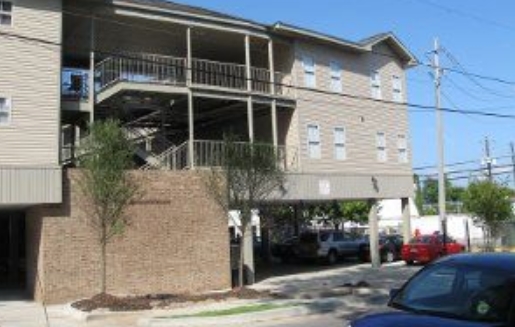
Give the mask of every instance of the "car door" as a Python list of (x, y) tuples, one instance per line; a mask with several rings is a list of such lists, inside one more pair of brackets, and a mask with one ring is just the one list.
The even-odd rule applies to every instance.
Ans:
[(341, 255), (345, 254), (345, 247), (344, 236), (342, 232), (334, 232), (333, 235), (334, 246), (337, 250), (339, 255)]

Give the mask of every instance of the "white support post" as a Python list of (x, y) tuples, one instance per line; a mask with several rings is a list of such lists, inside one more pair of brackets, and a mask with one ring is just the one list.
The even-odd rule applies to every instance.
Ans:
[(191, 91), (191, 89), (188, 93), (188, 115), (189, 133), (188, 154), (188, 158), (190, 170), (195, 168), (195, 162), (194, 157), (195, 159), (194, 148), (194, 110), (193, 95)]
[(271, 106), (272, 124), (272, 129), (273, 145), (276, 150), (277, 150), (278, 144), (278, 135), (277, 116), (277, 103), (276, 99), (273, 99), (272, 102)]
[(247, 33), (245, 36), (245, 52), (246, 72), (247, 90), (249, 93), (247, 100), (247, 106), (248, 128), (249, 140), (251, 143), (254, 142), (254, 128), (253, 109), (253, 105), (252, 98), (250, 94), (252, 90), (251, 69), (250, 41), (250, 37)]
[(252, 98), (250, 95), (247, 99), (247, 108), (248, 126), (249, 142), (253, 143), (254, 141), (254, 124), (253, 109), (253, 105)]
[(268, 42), (268, 47), (269, 63), (270, 83), (270, 93), (274, 96), (276, 92), (275, 83), (275, 73), (274, 56), (273, 45), (273, 41), (270, 39)]
[(252, 86), (251, 65), (250, 44), (250, 37), (247, 33), (247, 35), (245, 35), (245, 53), (246, 73), (247, 87), (247, 91), (251, 92), (252, 90)]
[[(268, 42), (269, 67), (270, 81), (270, 91), (273, 96), (276, 92), (275, 81), (275, 71), (274, 58), (273, 45), (273, 41), (270, 39)], [(275, 98), (274, 98), (271, 105), (272, 127), (272, 136), (274, 148), (277, 149), (278, 145), (277, 119), (277, 102)]]
[(187, 71), (186, 76), (187, 80), (186, 83), (189, 88), (192, 84), (193, 80), (192, 79), (193, 74), (192, 69), (192, 47), (191, 32), (192, 28), (188, 26), (187, 31)]
[(403, 235), (404, 244), (408, 244), (411, 238), (411, 215), (409, 202), (409, 198), (402, 198), (401, 201), (402, 214), (403, 226), (403, 231), (402, 235)]
[(380, 256), (379, 251), (379, 239), (378, 216), (378, 209), (377, 200), (373, 199), (370, 202), (371, 206), (368, 219), (369, 227), (370, 254), (371, 263), (373, 268), (379, 268), (381, 264)]
[(90, 107), (90, 123), (93, 123), (95, 119), (95, 100), (96, 102), (95, 93), (95, 20), (94, 16), (91, 20), (90, 51), (90, 61), (89, 82), (88, 80), (89, 90), (88, 99)]

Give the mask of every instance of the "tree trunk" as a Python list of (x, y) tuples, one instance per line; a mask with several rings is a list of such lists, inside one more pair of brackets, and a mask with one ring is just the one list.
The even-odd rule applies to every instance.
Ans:
[(244, 282), (243, 278), (244, 274), (244, 250), (245, 248), (244, 243), (244, 238), (246, 234), (245, 232), (246, 226), (244, 228), (243, 224), (244, 225), (242, 222), (241, 234), (239, 250), (240, 251), (239, 255), (238, 272), (238, 285), (240, 289), (244, 286)]
[(103, 223), (102, 229), (101, 250), (101, 293), (104, 294), (107, 292), (107, 287), (106, 283), (107, 277), (106, 259), (107, 237), (107, 230), (106, 232), (107, 227)]

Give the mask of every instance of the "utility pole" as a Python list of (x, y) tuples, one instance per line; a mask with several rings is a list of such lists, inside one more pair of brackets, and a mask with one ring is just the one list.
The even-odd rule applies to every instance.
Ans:
[(445, 177), (444, 164), (445, 160), (444, 155), (444, 143), (443, 120), (441, 106), (441, 93), (440, 93), (442, 69), (440, 67), (439, 56), (440, 48), (438, 38), (435, 38), (434, 43), (433, 63), (434, 71), (435, 95), (435, 104), (437, 123), (437, 137), (438, 159), (438, 193), (439, 217), (442, 227), (444, 251), (446, 251), (447, 227), (446, 206)]
[(485, 157), (486, 155), (485, 161), (487, 168), (487, 176), (489, 181), (492, 181), (492, 159), (490, 153), (490, 143), (488, 137), (485, 137)]
[(511, 153), (512, 163), (513, 173), (514, 185), (515, 183), (515, 146), (513, 142), (510, 142)]

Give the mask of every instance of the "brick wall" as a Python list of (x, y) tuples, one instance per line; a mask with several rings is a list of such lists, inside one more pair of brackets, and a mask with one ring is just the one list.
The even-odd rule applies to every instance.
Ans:
[[(107, 292), (114, 294), (135, 294), (201, 292), (230, 288), (228, 228), (224, 213), (208, 195), (201, 177), (196, 172), (174, 172), (151, 171), (134, 173), (143, 190), (143, 196), (131, 205), (127, 213), (131, 218), (131, 223), (122, 236), (117, 236), (107, 247)], [(64, 179), (63, 205), (54, 206), (41, 206), (30, 209), (27, 214), (28, 261), (29, 265), (28, 282), (37, 301), (43, 300), (43, 294), (38, 289), (35, 277), (36, 267), (39, 271), (45, 301), (52, 303), (64, 302), (74, 299), (91, 296), (99, 292), (100, 278), (100, 248), (95, 231), (88, 222), (87, 215), (82, 208), (80, 194), (77, 190), (76, 180), (80, 173), (75, 170), (69, 170)]]

